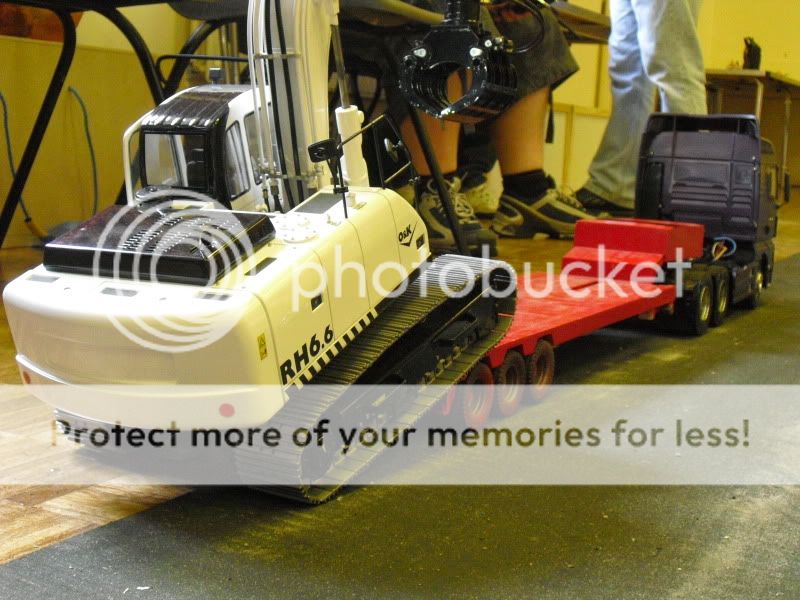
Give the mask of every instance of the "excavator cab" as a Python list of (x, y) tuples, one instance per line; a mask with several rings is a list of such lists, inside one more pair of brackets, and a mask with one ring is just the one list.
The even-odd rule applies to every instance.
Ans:
[(190, 89), (173, 96), (146, 115), (126, 132), (124, 142), (128, 203), (135, 204), (157, 199), (161, 201), (172, 199), (210, 201), (236, 210), (256, 210), (263, 200), (254, 150), (250, 146), (254, 134), (248, 130), (253, 128), (252, 94), (248, 87), (208, 85)]

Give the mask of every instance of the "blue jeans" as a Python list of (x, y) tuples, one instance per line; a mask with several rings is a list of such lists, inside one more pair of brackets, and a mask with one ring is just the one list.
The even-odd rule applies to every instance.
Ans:
[(621, 207), (632, 208), (634, 204), (635, 184), (641, 138), (649, 116), (654, 109), (654, 90), (659, 92), (662, 112), (707, 114), (703, 58), (696, 27), (701, 0), (610, 0), (611, 25), (609, 73), (611, 78), (612, 112), (600, 145), (589, 169), (589, 180), (583, 187)]

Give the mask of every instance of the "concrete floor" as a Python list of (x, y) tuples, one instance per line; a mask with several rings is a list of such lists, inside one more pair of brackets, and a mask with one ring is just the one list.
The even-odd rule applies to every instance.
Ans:
[(800, 543), (794, 526), (800, 518), (800, 490), (773, 488), (371, 488), (352, 490), (333, 502), (313, 509), (298, 508), (248, 491), (229, 489), (197, 491), (154, 509), (66, 541), (0, 568), (0, 595), (4, 598), (255, 598), (372, 598), (376, 597), (465, 598), (797, 598), (800, 588)]
[[(350, 490), (329, 504), (309, 510), (243, 489), (203, 489), (121, 521), (72, 538), (0, 567), (0, 598), (62, 597), (145, 598), (381, 597), (572, 598), (800, 598), (800, 487), (516, 487), (452, 488), (372, 487)], [(560, 383), (800, 383), (799, 325), (800, 301), (800, 256), (781, 261), (774, 286), (765, 295), (765, 306), (754, 312), (738, 311), (725, 325), (696, 340), (656, 333), (640, 328), (613, 329), (564, 346), (557, 351)], [(800, 237), (798, 203), (783, 211), (779, 254), (785, 258), (796, 253)]]

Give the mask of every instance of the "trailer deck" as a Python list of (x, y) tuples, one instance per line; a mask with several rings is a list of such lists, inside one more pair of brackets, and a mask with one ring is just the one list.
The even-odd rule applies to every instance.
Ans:
[[(545, 294), (548, 276), (543, 273), (534, 273), (518, 277), (518, 295), (516, 312), (510, 329), (502, 341), (487, 354), (488, 365), (494, 369), (502, 363), (507, 352), (514, 348), (526, 356), (532, 354), (539, 340), (545, 339), (555, 347), (598, 330), (635, 317), (653, 318), (658, 310), (672, 305), (676, 297), (675, 285), (640, 283), (638, 292), (629, 281), (613, 281), (624, 296), (609, 283), (594, 277), (569, 276), (565, 278), (556, 277), (552, 283), (552, 290)], [(644, 292), (647, 297), (643, 297), (639, 292)]]

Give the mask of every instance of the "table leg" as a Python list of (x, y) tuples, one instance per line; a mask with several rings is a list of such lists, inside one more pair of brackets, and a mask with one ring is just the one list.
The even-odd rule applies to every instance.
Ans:
[(791, 94), (787, 92), (785, 98), (784, 128), (783, 135), (782, 162), (781, 170), (783, 175), (787, 171), (788, 163), (788, 149), (790, 133), (791, 119)]
[(760, 124), (761, 118), (763, 104), (764, 90), (764, 84), (759, 79), (754, 81), (756, 87), (755, 108), (755, 115)]
[[(3, 244), (30, 173), (57, 101), (64, 84), (75, 53), (76, 43), (76, 29), (69, 12), (63, 9), (56, 9), (48, 8), (58, 17), (62, 24), (64, 39), (60, 56), (29, 138), (13, 181), (0, 214), (0, 247)], [(58, 175), (53, 173), (54, 179)]]
[(138, 59), (155, 105), (159, 105), (165, 98), (163, 89), (160, 83), (154, 61), (144, 40), (130, 21), (117, 9), (105, 9), (97, 11), (114, 24), (125, 37), (134, 51)]

